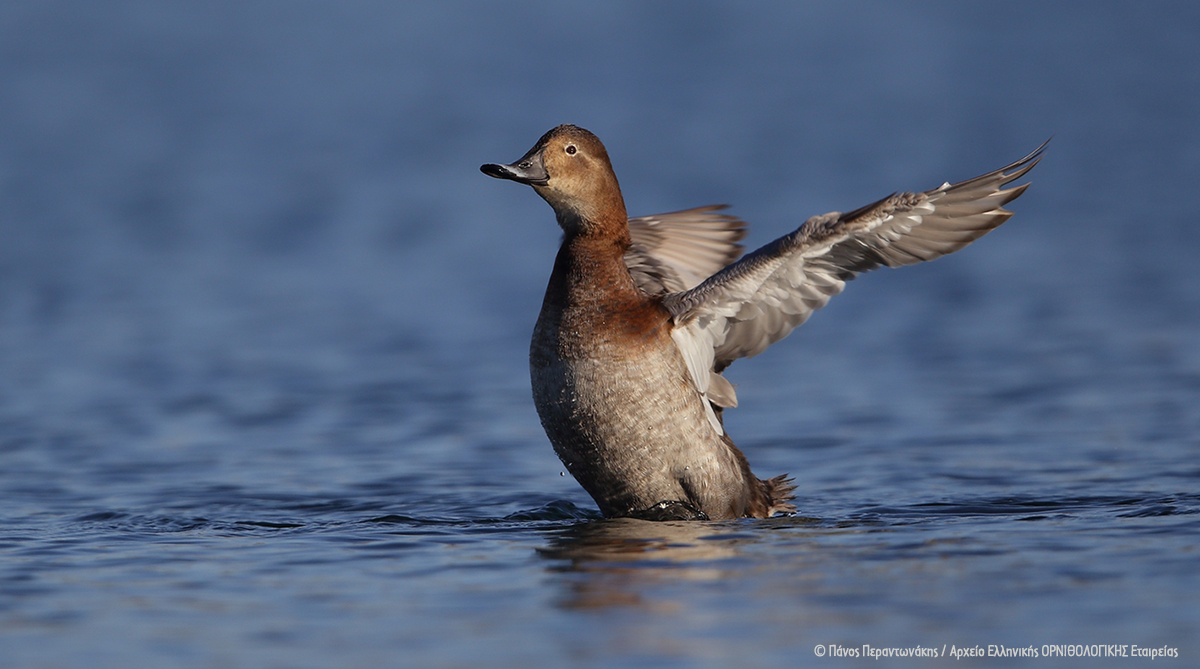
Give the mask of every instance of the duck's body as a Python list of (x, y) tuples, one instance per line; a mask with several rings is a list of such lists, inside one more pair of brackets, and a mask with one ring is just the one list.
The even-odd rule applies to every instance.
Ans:
[[(564, 235), (531, 343), (530, 366), (535, 404), (550, 441), (566, 467), (596, 501), (606, 517), (709, 518), (765, 517), (790, 510), (791, 486), (784, 477), (760, 481), (722, 427), (721, 409), (737, 405), (733, 389), (719, 374), (733, 359), (755, 354), (799, 324), (856, 273), (883, 264), (905, 264), (958, 249), (1009, 217), (999, 206), (1019, 194), (1023, 187), (1004, 191), (989, 187), (986, 195), (967, 200), (977, 210), (956, 215), (959, 219), (986, 218), (964, 229), (935, 229), (906, 248), (898, 239), (873, 249), (874, 235), (895, 236), (883, 224), (896, 218), (895, 212), (917, 210), (932, 193), (899, 195), (844, 217), (837, 214), (811, 219), (802, 228), (724, 269), (739, 254), (743, 223), (731, 217), (712, 214), (712, 207), (630, 221), (604, 146), (593, 134), (574, 126), (561, 126), (547, 133), (524, 158), (511, 165), (484, 165), (484, 173), (529, 184), (553, 206)], [(1023, 168), (998, 180), (1006, 184), (1033, 165), (1030, 157)]]
[(685, 361), (671, 338), (671, 315), (658, 299), (645, 295), (633, 282), (620, 247), (572, 235), (560, 249), (533, 337), (530, 363), (534, 400), (543, 425), (560, 459), (600, 506), (605, 516), (698, 517), (720, 518), (763, 517), (792, 507), (770, 497), (764, 484), (751, 474), (747, 461), (725, 434), (716, 432), (708, 421), (704, 398), (694, 391)]

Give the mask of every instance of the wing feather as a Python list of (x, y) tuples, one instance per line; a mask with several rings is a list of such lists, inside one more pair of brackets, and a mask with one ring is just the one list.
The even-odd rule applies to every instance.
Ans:
[(689, 290), (738, 258), (743, 250), (739, 242), (746, 234), (746, 224), (736, 217), (719, 213), (728, 205), (710, 205), (705, 207), (629, 219), (629, 227), (633, 245), (626, 255), (626, 263), (637, 285), (648, 295), (658, 295)]
[(674, 318), (673, 338), (688, 365), (697, 390), (719, 406), (736, 405), (731, 386), (717, 398), (707, 394), (709, 387), (717, 384), (711, 379), (738, 358), (756, 355), (791, 332), (842, 290), (847, 280), (881, 266), (896, 267), (932, 260), (960, 249), (993, 230), (1013, 214), (1002, 207), (1023, 193), (1029, 184), (1005, 189), (1006, 185), (1025, 175), (1042, 158), (1045, 142), (1029, 155), (1003, 168), (957, 184), (946, 183), (935, 189), (919, 193), (897, 193), (847, 214), (836, 212), (810, 218), (799, 228), (727, 266), (694, 287), (665, 294), (662, 301)]

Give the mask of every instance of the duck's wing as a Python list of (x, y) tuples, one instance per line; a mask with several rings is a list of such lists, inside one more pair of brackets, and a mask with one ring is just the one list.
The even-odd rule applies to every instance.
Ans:
[(629, 228), (633, 244), (624, 258), (637, 285), (650, 296), (690, 290), (738, 258), (743, 250), (738, 242), (746, 235), (745, 223), (736, 217), (718, 213), (728, 205), (710, 205), (704, 207), (629, 219)]
[(845, 282), (861, 273), (883, 266), (896, 267), (931, 260), (961, 249), (1003, 223), (1013, 214), (1002, 207), (1023, 193), (1028, 184), (1006, 189), (1002, 188), (1025, 174), (1040, 160), (1045, 144), (1024, 158), (1005, 167), (970, 180), (920, 193), (898, 193), (847, 214), (835, 212), (808, 219), (799, 229), (772, 242), (728, 266), (692, 289), (667, 295), (662, 300), (674, 318), (673, 338), (684, 356), (698, 391), (720, 406), (737, 405), (731, 386), (718, 374), (737, 358), (755, 356), (792, 331), (843, 289)]

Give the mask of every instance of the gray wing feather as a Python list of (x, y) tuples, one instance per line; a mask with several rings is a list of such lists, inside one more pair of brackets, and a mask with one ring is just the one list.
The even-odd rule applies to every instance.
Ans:
[(1005, 167), (970, 180), (919, 193), (898, 193), (847, 214), (835, 212), (808, 219), (799, 229), (760, 248), (691, 289), (667, 294), (662, 300), (676, 322), (672, 335), (687, 362), (698, 390), (704, 394), (715, 384), (710, 378), (738, 358), (756, 355), (787, 335), (844, 288), (845, 282), (864, 272), (883, 266), (896, 267), (932, 260), (962, 248), (996, 228), (1013, 214), (1002, 207), (1023, 193), (1028, 184), (1006, 189), (1002, 188), (1027, 173), (1040, 159), (1046, 143), (1027, 156)]
[(629, 219), (629, 227), (633, 245), (624, 257), (636, 284), (648, 295), (660, 295), (689, 290), (738, 258), (743, 250), (739, 242), (746, 234), (745, 223), (738, 218), (715, 212), (725, 209), (727, 205), (712, 205), (698, 208)]

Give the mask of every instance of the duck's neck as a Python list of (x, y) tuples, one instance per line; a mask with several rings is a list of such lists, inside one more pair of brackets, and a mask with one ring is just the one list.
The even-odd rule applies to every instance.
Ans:
[(623, 236), (583, 234), (568, 232), (565, 236), (556, 258), (554, 268), (546, 294), (545, 306), (610, 309), (617, 305), (643, 301), (645, 297), (633, 282), (624, 258), (630, 246), (629, 234), (626, 226)]

